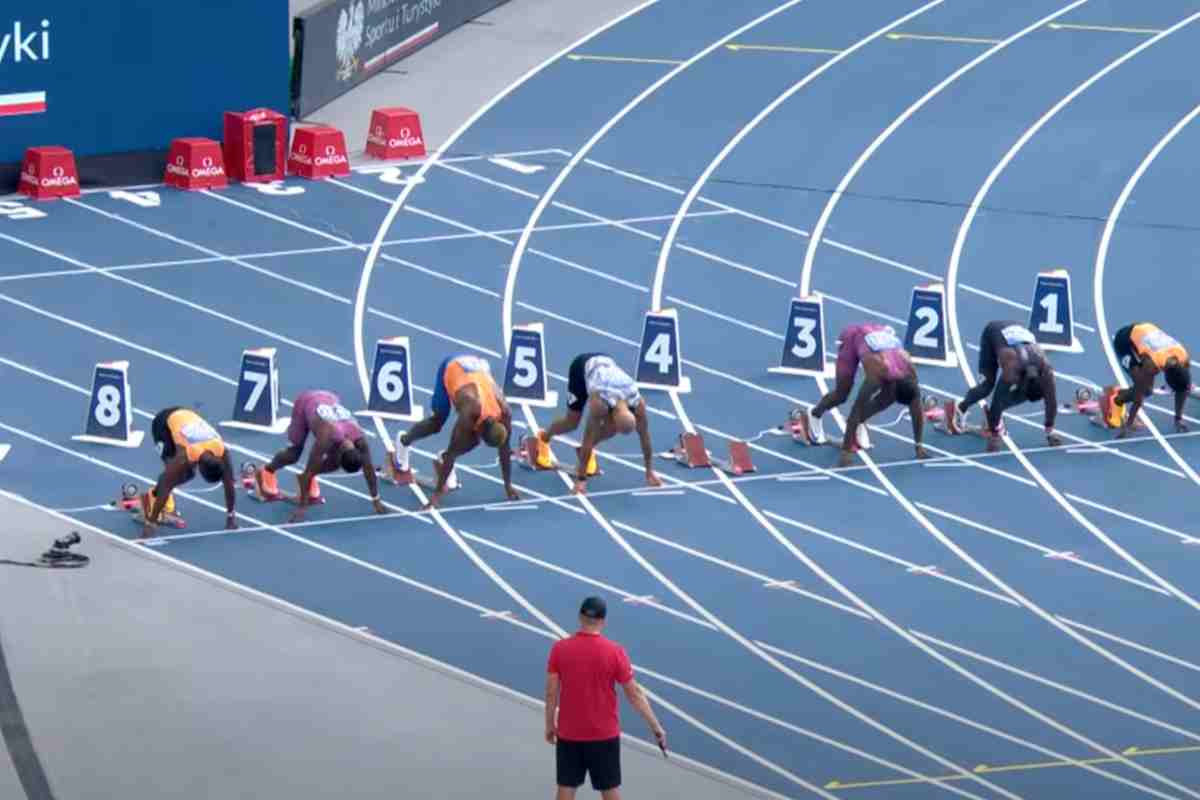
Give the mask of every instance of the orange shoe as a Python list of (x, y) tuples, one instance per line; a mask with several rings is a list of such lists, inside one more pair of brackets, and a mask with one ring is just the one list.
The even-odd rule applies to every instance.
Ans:
[[(321, 504), (325, 503), (325, 498), (321, 495), (318, 477), (314, 476), (311, 482), (309, 500), (309, 504)], [(297, 475), (298, 492), (302, 486), (300, 482), (302, 475)]]
[(280, 494), (277, 477), (274, 473), (267, 470), (263, 466), (256, 470), (254, 475), (255, 481), (255, 486), (259, 497), (265, 500), (277, 499)]

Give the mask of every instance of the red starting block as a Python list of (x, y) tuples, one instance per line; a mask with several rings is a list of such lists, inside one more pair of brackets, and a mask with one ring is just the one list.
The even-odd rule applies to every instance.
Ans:
[(333, 176), (344, 176), (350, 173), (344, 134), (336, 128), (324, 126), (298, 128), (293, 138), (287, 166), (289, 173), (311, 179), (320, 179)]
[(710, 467), (711, 464), (708, 453), (701, 435), (697, 433), (684, 433), (680, 435), (679, 443), (674, 452), (677, 461), (688, 468)]
[(382, 159), (397, 159), (420, 158), (427, 155), (419, 115), (414, 110), (403, 107), (392, 107), (373, 110), (365, 151), (367, 155)]
[(223, 152), (230, 177), (245, 182), (270, 182), (280, 180), (284, 178), (288, 122), (285, 116), (268, 108), (257, 108), (246, 112), (225, 112)]
[(751, 452), (747, 442), (732, 439), (729, 443), (729, 460), (718, 463), (725, 471), (736, 476), (752, 473), (757, 470), (752, 461)]
[(680, 435), (679, 443), (671, 452), (663, 454), (681, 465), (690, 468), (717, 467), (730, 474), (737, 476), (755, 472), (756, 468), (753, 462), (748, 442), (737, 440), (729, 441), (728, 459), (714, 459), (706, 447), (702, 436), (697, 433), (684, 433)]
[(197, 190), (227, 187), (228, 179), (225, 170), (223, 154), (219, 143), (213, 140), (204, 138), (178, 138), (173, 141), (169, 151), (164, 180), (165, 184), (187, 190)]
[(79, 196), (80, 188), (74, 154), (66, 148), (57, 146), (28, 147), (23, 160), (19, 179), (18, 192), (36, 200), (43, 200)]

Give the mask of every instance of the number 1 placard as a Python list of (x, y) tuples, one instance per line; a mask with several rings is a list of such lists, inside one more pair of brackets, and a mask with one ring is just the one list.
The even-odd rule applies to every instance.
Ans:
[(1074, 333), (1074, 320), (1070, 276), (1064, 268), (1039, 273), (1036, 280), (1029, 327), (1042, 349), (1076, 353), (1083, 352), (1083, 347)]

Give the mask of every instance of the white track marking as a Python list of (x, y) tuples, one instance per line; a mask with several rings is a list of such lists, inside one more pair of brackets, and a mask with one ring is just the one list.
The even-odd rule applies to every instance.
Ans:
[[(1122, 189), (1107, 218), (1098, 249), (1094, 269), (1093, 296), (1102, 347), (1117, 383), (1125, 389), (1129, 384), (1117, 360), (1111, 340), (1103, 294), (1104, 275), (1113, 232), (1126, 203), (1140, 180), (1151, 165), (1176, 136), (1200, 114), (1200, 104), (1180, 120), (1155, 144), (1135, 170)], [(1200, 476), (1184, 458), (1166, 441), (1158, 427), (1149, 416), (1145, 414), (1144, 421), (1151, 434), (1167, 454), (1183, 471), (1194, 484), (1200, 486)]]
[[(958, 230), (950, 258), (946, 277), (947, 323), (955, 349), (959, 354), (960, 368), (968, 386), (975, 386), (975, 378), (968, 366), (958, 319), (956, 285), (966, 239), (985, 197), (1000, 175), (1022, 149), (1044, 126), (1077, 97), (1114, 70), (1163, 39), (1200, 18), (1200, 13), (1195, 13), (1116, 58), (1064, 96), (1025, 130), (993, 168), (974, 196)], [(1057, 488), (1052, 485), (1019, 448), (1009, 434), (1002, 439), (1027, 472), (1058, 505), (1082, 527), (1140, 573), (1195, 610), (1200, 611), (1200, 602), (1152, 570), (1126, 550), (1084, 516)]]

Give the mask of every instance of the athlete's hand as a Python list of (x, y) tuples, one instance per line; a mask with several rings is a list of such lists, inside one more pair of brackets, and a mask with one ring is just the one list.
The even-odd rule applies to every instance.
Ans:
[(999, 452), (1001, 445), (1001, 438), (998, 433), (993, 432), (989, 432), (987, 436), (987, 441), (986, 452), (990, 453)]
[(236, 516), (237, 515), (227, 514), (226, 521), (225, 530), (236, 530), (238, 527)]
[(382, 515), (389, 513), (389, 511), (380, 499), (374, 499), (372, 502), (375, 513)]
[(146, 520), (143, 525), (142, 534), (142, 538), (152, 538), (155, 534), (156, 525)]
[(923, 445), (917, 444), (915, 449), (916, 459), (922, 460), (930, 458), (930, 455)]
[(1118, 431), (1115, 437), (1117, 439), (1122, 439), (1127, 438), (1130, 432), (1130, 427), (1124, 424)]
[(544, 733), (544, 737), (546, 742), (552, 745), (556, 744), (557, 740), (557, 733), (555, 727), (551, 726), (546, 726)]
[(663, 482), (652, 469), (646, 471), (646, 484), (653, 488), (663, 487)]
[(506, 496), (509, 501), (517, 501), (521, 499), (520, 495), (517, 491), (510, 483), (504, 486)]
[(302, 522), (304, 519), (306, 511), (306, 506), (300, 505), (289, 515), (288, 522), (291, 524)]
[(426, 504), (422, 508), (423, 511), (429, 511), (437, 508), (440, 501), (445, 496), (445, 490), (440, 491), (435, 491), (430, 495)]
[(852, 465), (854, 461), (854, 451), (850, 450), (843, 450), (840, 451), (839, 460), (838, 458), (837, 467), (842, 468), (848, 467)]
[(1175, 419), (1175, 431), (1178, 433), (1184, 433), (1188, 431), (1189, 427), (1187, 423), (1182, 419)]
[(585, 495), (587, 492), (587, 481), (575, 478), (574, 485), (572, 493), (578, 495)]
[(1048, 445), (1052, 447), (1058, 447), (1064, 444), (1063, 438), (1055, 432), (1052, 431), (1047, 433), (1046, 438)]

